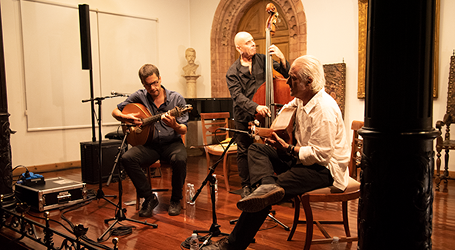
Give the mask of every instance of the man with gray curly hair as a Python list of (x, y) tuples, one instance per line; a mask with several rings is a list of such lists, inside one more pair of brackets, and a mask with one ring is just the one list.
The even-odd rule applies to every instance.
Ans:
[(266, 144), (253, 143), (248, 150), (248, 164), (251, 183), (257, 187), (250, 195), (243, 198), (237, 203), (237, 207), (243, 211), (235, 227), (228, 237), (224, 238), (212, 245), (202, 248), (206, 249), (246, 249), (267, 217), (273, 204), (290, 199), (296, 196), (313, 190), (330, 186), (334, 192), (342, 192), (346, 189), (349, 179), (348, 165), (350, 156), (350, 150), (342, 117), (341, 112), (335, 100), (324, 91), (325, 80), (322, 64), (313, 56), (306, 55), (296, 59), (290, 67), (288, 83), (294, 99), (282, 108), (296, 108), (294, 137), (296, 142), (288, 142), (281, 138), (275, 133), (265, 140)]

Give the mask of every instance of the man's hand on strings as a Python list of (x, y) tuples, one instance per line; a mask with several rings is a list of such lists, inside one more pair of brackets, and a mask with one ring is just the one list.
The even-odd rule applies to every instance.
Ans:
[(142, 119), (139, 117), (140, 113), (138, 112), (136, 113), (123, 114), (122, 117), (125, 122), (133, 124), (137, 126), (143, 125), (142, 124)]
[(178, 126), (178, 124), (174, 116), (172, 116), (166, 112), (167, 113), (162, 114), (161, 116), (161, 120), (166, 124), (169, 126), (174, 129)]
[(269, 53), (272, 55), (276, 55), (280, 60), (283, 65), (286, 65), (286, 60), (284, 55), (280, 49), (275, 45), (271, 45), (269, 48)]
[(258, 113), (262, 116), (264, 117), (268, 116), (266, 117), (271, 117), (271, 112), (267, 106), (262, 105), (258, 105), (256, 109), (257, 113)]
[(281, 138), (274, 132), (273, 132), (271, 138), (266, 138), (264, 141), (265, 143), (270, 145), (279, 151), (284, 151), (288, 148), (289, 144)]

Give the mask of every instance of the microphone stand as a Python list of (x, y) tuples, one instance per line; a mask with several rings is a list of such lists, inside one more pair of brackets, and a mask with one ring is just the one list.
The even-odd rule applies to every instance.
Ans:
[(96, 101), (96, 103), (98, 106), (98, 120), (97, 118), (98, 123), (99, 141), (98, 146), (98, 150), (99, 156), (98, 154), (99, 178), (99, 188), (97, 192), (96, 199), (100, 199), (102, 198), (109, 202), (110, 203), (115, 206), (117, 206), (116, 204), (111, 201), (106, 199), (105, 197), (112, 197), (116, 198), (116, 195), (105, 195), (102, 189), (102, 132), (101, 127), (102, 125), (101, 118), (102, 120), (101, 113), (102, 100), (109, 98), (118, 97), (114, 95), (112, 96), (98, 97), (85, 100), (82, 100), (83, 103)]
[[(216, 206), (216, 202), (215, 185), (216, 179), (212, 176), (217, 166), (222, 160), (227, 152), (229, 148), (234, 141), (235, 137), (230, 140), (230, 142), (224, 150), (218, 161), (213, 164), (209, 169), (210, 170), (207, 176), (191, 200), (193, 203), (197, 198), (205, 185), (210, 181), (210, 191), (212, 207), (212, 225), (208, 231), (198, 230), (194, 230), (193, 233), (208, 233), (208, 237), (200, 247), (201, 248), (207, 244), (212, 237), (216, 237), (221, 235), (224, 236), (228, 236), (229, 234), (221, 232), (219, 223), (217, 225)], [(241, 132), (246, 133), (248, 132), (238, 130)], [(229, 129), (231, 132), (235, 130)], [(223, 129), (222, 127), (218, 129)]]
[[(116, 205), (118, 210), (116, 213), (114, 218), (106, 219), (103, 221), (107, 224), (109, 221), (114, 220), (114, 221), (98, 239), (98, 242), (102, 241), (103, 237), (118, 223), (124, 220), (130, 221), (146, 225), (151, 226), (156, 229), (158, 225), (150, 223), (128, 218), (127, 219), (125, 215), (126, 209), (122, 208), (122, 199), (123, 189), (122, 182), (121, 178), (119, 178), (118, 185), (119, 196), (119, 200), (118, 205)], [(121, 156), (123, 152), (123, 147), (127, 146), (126, 141), (127, 137), (130, 132), (130, 128), (128, 127), (125, 132), (125, 134), (121, 145), (117, 154), (113, 169), (115, 169), (118, 160)], [(118, 175), (121, 176), (121, 173), (120, 168), (117, 168)]]

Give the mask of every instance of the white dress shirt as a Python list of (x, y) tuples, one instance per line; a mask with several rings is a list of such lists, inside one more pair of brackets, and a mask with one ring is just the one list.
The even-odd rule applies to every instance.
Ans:
[(348, 166), (350, 158), (350, 149), (347, 141), (345, 128), (340, 109), (335, 100), (322, 89), (305, 105), (300, 99), (295, 98), (283, 107), (296, 107), (295, 136), (297, 142), (297, 146), (300, 146), (298, 157), (301, 164), (308, 165), (318, 164), (327, 167), (330, 171), (334, 180), (333, 186), (342, 191), (346, 190), (349, 180), (349, 173)]

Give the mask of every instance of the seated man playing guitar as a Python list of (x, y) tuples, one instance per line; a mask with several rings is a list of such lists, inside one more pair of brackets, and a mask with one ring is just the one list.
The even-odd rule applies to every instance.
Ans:
[[(170, 112), (186, 105), (185, 99), (179, 93), (164, 88), (161, 84), (161, 78), (157, 66), (146, 64), (139, 69), (139, 76), (145, 89), (141, 89), (132, 94), (115, 108), (112, 113), (113, 117), (122, 122), (128, 124), (122, 127), (129, 132), (127, 140), (133, 147), (123, 154), (121, 162), (134, 185), (139, 196), (145, 198), (139, 213), (140, 217), (151, 217), (153, 209), (159, 204), (157, 197), (153, 193), (141, 167), (147, 167), (160, 159), (170, 162), (172, 166), (172, 193), (168, 213), (172, 216), (179, 215), (181, 210), (180, 202), (186, 175), (187, 152), (180, 136), (187, 133), (188, 114)], [(151, 115), (159, 119), (154, 119)]]
[(271, 138), (267, 138), (264, 144), (253, 143), (248, 150), (248, 163), (251, 183), (259, 186), (249, 195), (237, 202), (237, 206), (242, 212), (236, 225), (230, 235), (211, 245), (201, 248), (205, 250), (237, 250), (246, 249), (253, 239), (270, 212), (271, 206), (281, 201), (285, 201), (297, 195), (316, 189), (331, 186), (343, 192), (347, 186), (349, 179), (348, 165), (350, 156), (350, 149), (341, 112), (335, 100), (324, 91), (325, 79), (322, 63), (313, 56), (305, 55), (296, 59), (291, 66), (287, 83), (291, 86), (291, 96), (296, 97), (283, 107), (283, 110), (277, 118), (278, 120), (286, 108), (295, 108), (295, 129), (294, 133), (295, 143), (289, 143), (279, 137), (276, 132), (271, 132)]

